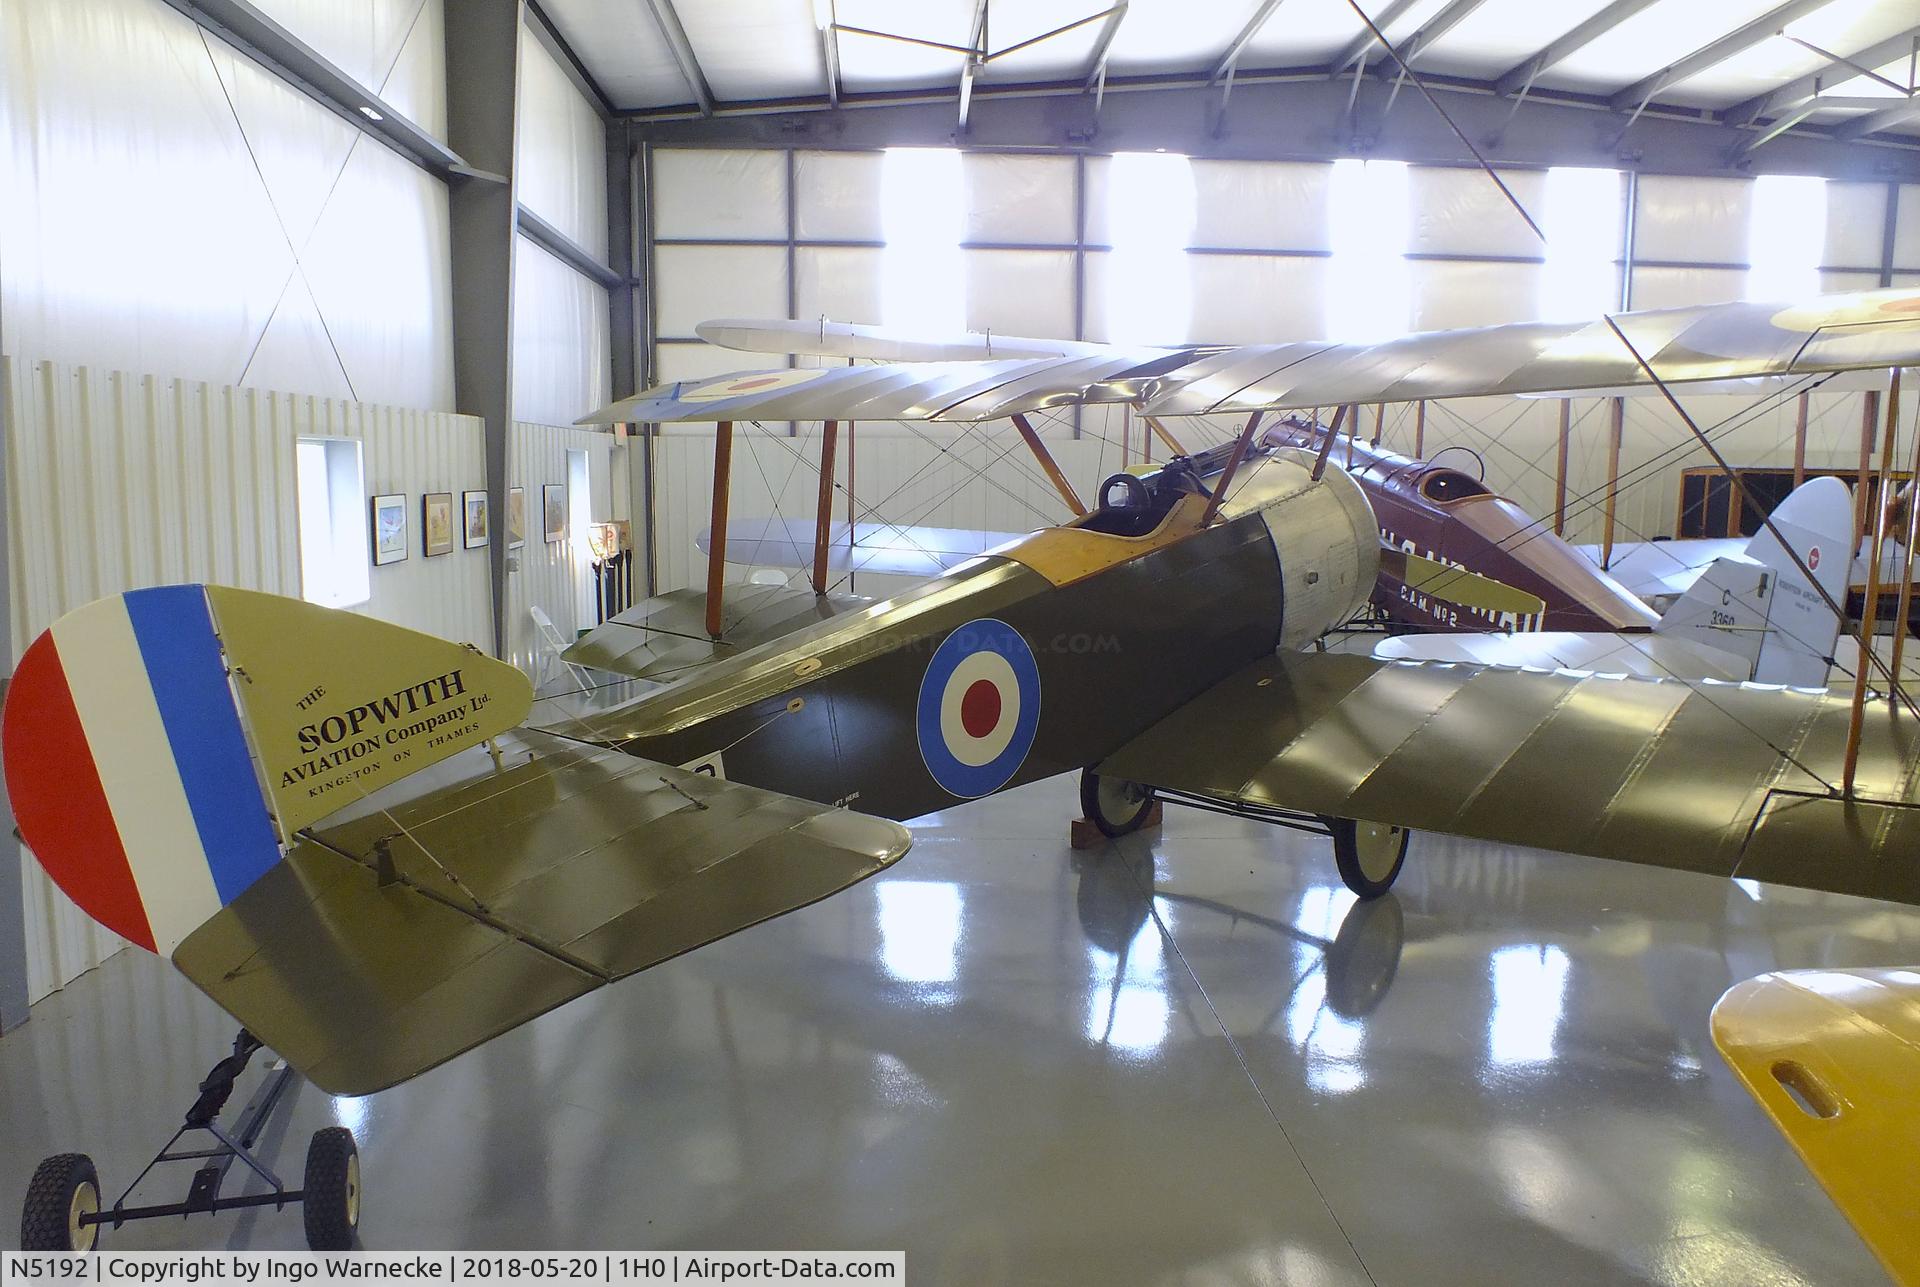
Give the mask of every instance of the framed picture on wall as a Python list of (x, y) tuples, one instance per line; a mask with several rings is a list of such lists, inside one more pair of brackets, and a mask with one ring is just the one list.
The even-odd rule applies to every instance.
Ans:
[(524, 488), (514, 487), (509, 490), (508, 525), (509, 549), (524, 546), (526, 530), (526, 509)]
[(405, 560), (408, 556), (407, 543), (407, 518), (404, 494), (372, 496), (371, 502), (374, 566), (381, 566)]
[(423, 493), (422, 502), (422, 519), (425, 557), (449, 554), (454, 547), (453, 518), (453, 497), (451, 492)]
[(555, 543), (565, 539), (567, 524), (567, 498), (565, 485), (548, 484), (543, 486), (543, 518), (545, 543)]
[(462, 492), (464, 545), (468, 549), (488, 545), (490, 532), (489, 525), (488, 493), (483, 490), (470, 490)]

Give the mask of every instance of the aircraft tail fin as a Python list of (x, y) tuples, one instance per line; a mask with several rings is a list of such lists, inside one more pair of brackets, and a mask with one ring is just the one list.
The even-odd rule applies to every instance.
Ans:
[(0, 733), (7, 786), (23, 839), (55, 882), (96, 921), (163, 956), (280, 862), (294, 832), (373, 791), (521, 722), (531, 703), (531, 687), (522, 672), (458, 644), (355, 614), (267, 594), (204, 585), (174, 585), (138, 590), (98, 600), (63, 616), (28, 647), (9, 687)]
[(1824, 687), (1841, 622), (1787, 551), (1791, 547), (1836, 604), (1845, 598), (1853, 504), (1846, 486), (1836, 478), (1816, 478), (1796, 489), (1773, 511), (1772, 520), (1787, 544), (1766, 528), (1750, 540), (1742, 555), (1716, 558), (1655, 627), (1656, 632), (1684, 637), (1748, 660), (1754, 681), (1805, 687)]

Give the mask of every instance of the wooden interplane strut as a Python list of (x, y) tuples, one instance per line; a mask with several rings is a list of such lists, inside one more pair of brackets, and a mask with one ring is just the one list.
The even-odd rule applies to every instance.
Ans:
[(1077, 517), (1084, 516), (1088, 511), (1044, 444), (1023, 413), (1011, 415), (1012, 422), (1070, 510)]
[[(830, 418), (823, 425), (817, 504), (814, 559), (811, 584), (816, 594), (825, 594), (832, 516), (838, 422)], [(850, 530), (854, 519), (854, 512), (851, 502), (849, 508)]]
[(714, 471), (711, 510), (711, 529), (705, 626), (710, 637), (719, 638), (722, 632), (722, 612), (732, 445), (732, 421), (721, 421), (716, 424)]

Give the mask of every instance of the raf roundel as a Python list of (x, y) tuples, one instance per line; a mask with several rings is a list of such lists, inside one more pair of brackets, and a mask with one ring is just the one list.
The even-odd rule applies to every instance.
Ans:
[(1005, 623), (994, 619), (978, 619), (958, 628), (937, 648), (922, 680), (917, 708), (917, 736), (923, 760), (936, 782), (955, 797), (972, 798), (990, 794), (1009, 781), (1025, 760), (1038, 728), (1041, 694), (1038, 670), (1032, 651), (1020, 634)]

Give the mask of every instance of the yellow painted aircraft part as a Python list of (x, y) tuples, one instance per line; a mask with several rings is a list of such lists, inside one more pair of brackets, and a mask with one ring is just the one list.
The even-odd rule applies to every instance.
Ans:
[(1059, 587), (1093, 575), (1155, 549), (1170, 545), (1196, 533), (1207, 502), (1200, 496), (1187, 496), (1178, 501), (1156, 529), (1139, 538), (1085, 530), (1077, 525), (1047, 528), (993, 551), (996, 555), (1021, 563)]
[(210, 586), (207, 594), (256, 756), (285, 841), (292, 832), (359, 800), (362, 796), (520, 724), (531, 710), (532, 686), (523, 672), (464, 645), (359, 615), (274, 595)]
[(1763, 975), (1734, 986), (1720, 999), (1712, 1014), (1713, 1037), (1721, 1053), (1895, 1279), (1903, 1284), (1920, 1284), (1920, 1076), (1920, 967), (1874, 969), (1789, 971)]
[(1411, 588), (1463, 606), (1498, 613), (1509, 613), (1525, 616), (1543, 613), (1546, 605), (1542, 599), (1523, 590), (1442, 562), (1408, 552), (1405, 556), (1407, 567), (1406, 584)]

